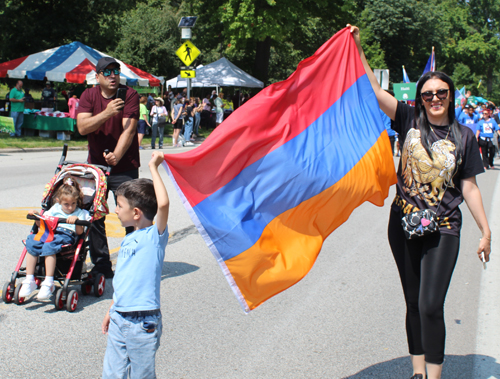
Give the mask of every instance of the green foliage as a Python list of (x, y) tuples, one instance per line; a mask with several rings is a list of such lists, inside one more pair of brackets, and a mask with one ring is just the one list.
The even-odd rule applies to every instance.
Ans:
[[(239, 67), (262, 80), (267, 84), (286, 79), (296, 68), (299, 62), (313, 54), (327, 40), (348, 23), (358, 25), (361, 30), (361, 39), (368, 61), (373, 68), (390, 68), (391, 82), (401, 82), (403, 64), (411, 79), (416, 82), (422, 73), (433, 46), (436, 52), (437, 68), (451, 74), (458, 88), (465, 86), (474, 93), (500, 103), (499, 77), (500, 65), (500, 1), (496, 0), (222, 0), (110, 0), (103, 1), (85, 0), (70, 2), (60, 0), (0, 0), (0, 62), (6, 61), (65, 44), (76, 40), (123, 60), (146, 71), (169, 78), (177, 75), (182, 64), (174, 53), (181, 44), (178, 22), (181, 16), (199, 16), (191, 40), (202, 51), (195, 64), (207, 64), (225, 56)], [(478, 90), (477, 84), (481, 78), (484, 82)]]
[(178, 71), (179, 64), (179, 60), (175, 53), (181, 44), (179, 27), (177, 27), (179, 19), (178, 12), (175, 8), (167, 4), (161, 4), (155, 1), (151, 1), (148, 3), (139, 3), (136, 8), (130, 10), (124, 15), (120, 30), (120, 39), (113, 54), (122, 60), (145, 71), (157, 74), (162, 73), (172, 73)]

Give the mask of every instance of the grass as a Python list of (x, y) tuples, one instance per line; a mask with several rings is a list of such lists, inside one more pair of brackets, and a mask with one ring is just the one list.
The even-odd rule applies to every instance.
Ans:
[[(31, 137), (12, 138), (6, 133), (0, 133), (0, 149), (17, 148), (25, 149), (30, 148), (48, 148), (61, 147), (66, 143), (70, 147), (76, 147), (87, 148), (87, 138), (82, 136), (74, 137), (73, 135), (71, 141), (63, 141), (53, 138)], [(167, 146), (171, 146), (171, 138), (173, 131), (172, 125), (168, 123), (165, 128), (164, 135), (165, 140), (164, 144)], [(146, 147), (151, 146), (151, 136), (145, 136), (142, 142), (142, 146)], [(213, 130), (201, 129), (199, 131), (200, 136), (204, 138), (208, 137)]]

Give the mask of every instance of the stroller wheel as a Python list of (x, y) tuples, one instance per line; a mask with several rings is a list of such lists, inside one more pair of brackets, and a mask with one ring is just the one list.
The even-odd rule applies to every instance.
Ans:
[(37, 288), (40, 288), (41, 284), (42, 280), (41, 282), (41, 279), (37, 278), (35, 278), (35, 281)]
[(4, 303), (11, 303), (13, 300), (13, 294), (10, 292), (11, 288), (10, 282), (6, 282), (3, 287), (2, 294), (2, 298)]
[(97, 297), (101, 297), (103, 294), (105, 289), (105, 285), (106, 283), (104, 274), (100, 273), (98, 273), (95, 279), (94, 284), (94, 295)]
[(61, 287), (60, 289), (57, 290), (56, 295), (54, 299), (54, 303), (56, 310), (62, 310), (64, 306), (64, 303), (62, 299), (62, 295), (63, 291)]
[(21, 291), (22, 286), (17, 286), (15, 289), (14, 296), (14, 300), (15, 304), (20, 305), (24, 303), (25, 302), (25, 298), (24, 297), (20, 297), (19, 295), (20, 289)]
[(78, 292), (75, 290), (71, 290), (73, 291), (70, 291), (67, 297), (66, 303), (66, 307), (67, 311), (72, 312), (74, 312), (76, 309), (78, 301)]
[(89, 295), (91, 293), (92, 289), (92, 284), (85, 283), (81, 285), (81, 291), (83, 295)]

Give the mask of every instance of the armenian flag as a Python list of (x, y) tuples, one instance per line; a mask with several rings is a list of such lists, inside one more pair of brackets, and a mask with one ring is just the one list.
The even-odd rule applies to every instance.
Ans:
[(216, 259), (243, 309), (248, 312), (305, 277), (313, 265), (327, 236), (348, 219), (353, 210), (367, 200), (382, 207), (390, 186), (397, 181), (389, 139), (381, 118), (378, 103), (362, 64), (354, 41), (347, 27), (330, 39), (312, 56), (304, 60), (287, 80), (269, 86), (239, 108), (227, 119), (198, 147), (188, 152), (165, 156), (164, 165), (193, 221)]
[(54, 230), (57, 226), (57, 218), (49, 216), (46, 216), (46, 218), (39, 218), (40, 225), (39, 225), (37, 234), (34, 236), (34, 240), (46, 243), (51, 242), (54, 238)]

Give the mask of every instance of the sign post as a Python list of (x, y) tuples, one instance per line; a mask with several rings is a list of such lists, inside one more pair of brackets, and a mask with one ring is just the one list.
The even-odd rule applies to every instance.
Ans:
[[(191, 34), (191, 28), (193, 28), (196, 22), (197, 16), (191, 16), (189, 17), (182, 17), (178, 25), (181, 29), (181, 39), (186, 40), (178, 50), (177, 50), (176, 54), (186, 66), (190, 66), (198, 56), (201, 52), (190, 42)], [(196, 75), (193, 67), (185, 67), (183, 71), (181, 68), (181, 77), (182, 77), (187, 79), (187, 98), (190, 99), (191, 83), (191, 79)]]

